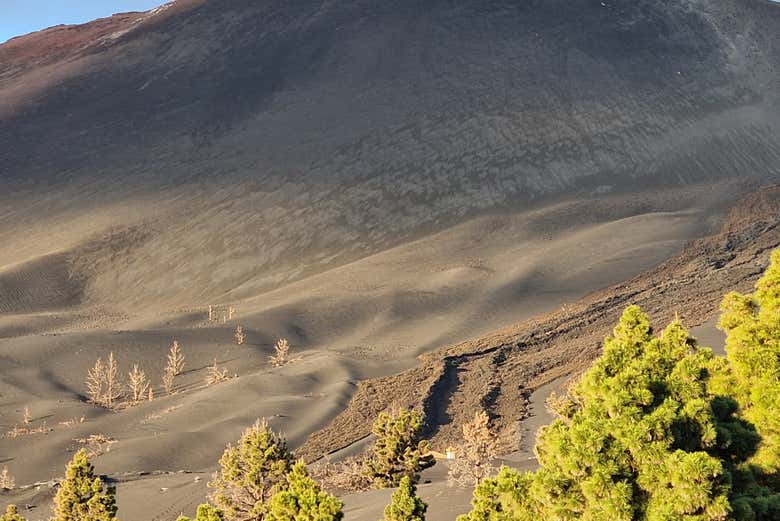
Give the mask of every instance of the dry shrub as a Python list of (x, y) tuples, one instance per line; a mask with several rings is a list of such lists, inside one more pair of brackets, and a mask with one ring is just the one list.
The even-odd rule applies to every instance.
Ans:
[(484, 270), (486, 266), (484, 259), (480, 257), (472, 257), (466, 260), (466, 265), (473, 269)]
[(30, 433), (29, 429), (24, 427), (20, 428), (18, 425), (14, 425), (14, 427), (10, 430), (5, 433), (4, 438), (16, 438)]
[(0, 490), (14, 490), (16, 487), (15, 480), (5, 465), (0, 473)]
[(221, 321), (224, 325), (228, 320), (232, 320), (236, 314), (236, 308), (232, 306), (218, 305), (209, 305), (208, 310), (208, 319), (210, 322), (217, 321)]
[(545, 402), (546, 408), (551, 414), (567, 423), (570, 423), (570, 419), (576, 411), (578, 407), (577, 403), (567, 394), (559, 395), (557, 392), (553, 391)]
[(275, 351), (275, 355), (269, 358), (269, 360), (272, 366), (278, 367), (282, 366), (286, 364), (290, 361), (289, 358), (290, 346), (288, 340), (284, 338), (279, 339), (274, 347)]
[(472, 420), (462, 426), (463, 442), (455, 449), (456, 458), (450, 462), (450, 468), (448, 474), (448, 484), (455, 485), (463, 487), (474, 487), (493, 474), (497, 470), (492, 464), (498, 454), (498, 439), (489, 427), (489, 416), (483, 411), (478, 411)]
[(172, 394), (175, 382), (175, 377), (179, 375), (183, 371), (184, 365), (184, 356), (179, 346), (178, 341), (174, 340), (170, 348), (167, 358), (167, 363), (163, 373), (163, 385), (167, 393), (168, 394)]
[(117, 443), (117, 440), (104, 434), (92, 434), (86, 437), (74, 439), (76, 442), (84, 446), (91, 458), (92, 457), (96, 457), (101, 455), (110, 451), (113, 444)]
[(237, 345), (242, 345), (244, 344), (246, 340), (246, 336), (244, 331), (241, 325), (238, 325), (235, 330), (234, 334), (234, 338)]
[(548, 411), (557, 418), (569, 423), (576, 412), (581, 408), (581, 404), (576, 398), (576, 394), (573, 388), (577, 378), (572, 378), (562, 389), (561, 395), (557, 391), (553, 391), (547, 399), (545, 405)]
[(123, 385), (120, 379), (116, 360), (112, 351), (109, 356), (108, 360), (104, 365), (102, 358), (98, 358), (95, 364), (88, 372), (86, 382), (89, 401), (95, 404), (108, 408), (113, 408), (117, 405), (117, 400), (123, 396)]
[(85, 422), (85, 417), (83, 416), (79, 418), (71, 418), (67, 420), (59, 422), (58, 425), (68, 428)]
[(139, 368), (138, 364), (134, 364), (132, 369), (128, 374), (128, 385), (130, 390), (132, 402), (137, 403), (146, 398), (149, 387), (149, 382), (143, 370)]
[(146, 424), (161, 418), (165, 415), (178, 409), (182, 407), (180, 403), (179, 405), (172, 406), (162, 410), (148, 414), (141, 422), (142, 424)]
[(47, 425), (45, 420), (41, 425), (35, 428), (21, 427), (16, 425), (10, 430), (5, 433), (4, 438), (15, 438), (27, 435), (39, 434), (43, 434), (53, 431)]
[(171, 370), (176, 377), (183, 371), (184, 365), (184, 356), (180, 347), (178, 341), (174, 340), (170, 348), (167, 361), (168, 361), (167, 365), (171, 368)]
[(123, 393), (123, 384), (119, 376), (118, 365), (112, 351), (109, 356), (106, 366), (106, 379), (105, 377), (106, 388), (104, 396), (104, 401), (107, 407), (112, 408), (118, 399), (122, 397)]
[(209, 386), (219, 383), (223, 382), (229, 379), (227, 372), (227, 369), (219, 368), (216, 358), (215, 358), (212, 366), (209, 367), (206, 378), (206, 385)]
[(366, 454), (349, 457), (341, 461), (333, 462), (325, 458), (311, 465), (310, 470), (311, 476), (327, 491), (334, 494), (340, 493), (368, 491), (372, 488), (372, 480), (366, 476), (365, 470)]
[(162, 383), (165, 390), (168, 395), (172, 394), (173, 392), (175, 381), (175, 374), (166, 367), (163, 373), (162, 379)]
[(86, 380), (87, 392), (90, 402), (97, 404), (101, 402), (104, 391), (104, 379), (105, 369), (102, 358), (98, 358), (94, 366), (88, 370), (88, 374)]

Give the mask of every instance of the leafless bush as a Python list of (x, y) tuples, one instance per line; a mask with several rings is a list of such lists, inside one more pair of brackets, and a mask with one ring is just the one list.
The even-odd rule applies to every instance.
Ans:
[(311, 465), (309, 470), (312, 476), (324, 489), (333, 494), (365, 491), (372, 488), (372, 480), (366, 476), (365, 469), (366, 455), (359, 455), (350, 457), (338, 462), (332, 462), (326, 459), (321, 460)]
[(104, 392), (105, 367), (103, 363), (102, 358), (98, 358), (94, 366), (90, 369), (88, 371), (86, 382), (88, 398), (90, 402), (97, 404), (101, 403)]
[(171, 368), (166, 367), (163, 373), (162, 379), (162, 383), (165, 390), (168, 395), (172, 394), (173, 392), (175, 381), (175, 374), (169, 369)]
[(117, 440), (104, 434), (92, 434), (86, 437), (73, 440), (84, 446), (91, 457), (96, 457), (101, 455), (110, 451), (113, 444), (117, 443)]
[(485, 269), (485, 260), (480, 257), (472, 257), (466, 260), (466, 265), (471, 268), (481, 270)]
[(105, 402), (108, 407), (113, 407), (115, 403), (123, 394), (123, 384), (119, 375), (118, 365), (114, 356), (113, 352), (110, 352), (106, 367), (106, 383)]
[(47, 425), (45, 420), (40, 426), (33, 428), (15, 426), (4, 434), (3, 438), (17, 438), (23, 436), (35, 434), (40, 434), (47, 433), (53, 431)]
[(496, 470), (492, 464), (498, 454), (498, 440), (489, 427), (489, 416), (483, 411), (479, 411), (475, 415), (473, 420), (463, 425), (462, 429), (463, 435), (463, 441), (455, 451), (455, 459), (451, 461), (448, 476), (448, 484), (455, 485), (463, 487), (474, 487), (486, 478), (491, 476)]
[(569, 424), (577, 411), (581, 409), (582, 405), (574, 389), (574, 385), (579, 379), (573, 376), (563, 385), (552, 392), (545, 402), (546, 409), (554, 416)]
[(123, 393), (122, 389), (123, 385), (120, 379), (116, 360), (112, 351), (110, 354), (107, 362), (103, 363), (102, 358), (98, 358), (95, 364), (88, 372), (86, 383), (90, 402), (100, 405), (107, 408), (113, 408), (116, 404), (117, 400), (122, 397)]
[(146, 398), (149, 388), (149, 382), (143, 370), (135, 363), (132, 370), (128, 374), (129, 387), (130, 389), (133, 403), (137, 403)]
[(206, 380), (206, 385), (208, 386), (223, 382), (229, 379), (227, 369), (219, 368), (216, 358), (213, 363), (208, 369)]
[(546, 409), (554, 416), (568, 423), (572, 420), (571, 419), (578, 409), (578, 405), (576, 401), (572, 399), (569, 393), (565, 392), (559, 395), (556, 391), (553, 391), (547, 399), (545, 403)]
[(246, 340), (246, 336), (243, 329), (241, 325), (237, 325), (234, 335), (234, 338), (237, 345), (242, 345), (244, 344)]
[(269, 361), (273, 366), (278, 367), (282, 366), (286, 364), (290, 361), (289, 358), (290, 346), (288, 340), (284, 338), (279, 339), (274, 347), (275, 351), (275, 356), (270, 357)]
[(140, 423), (145, 424), (149, 423), (153, 421), (161, 418), (165, 415), (178, 409), (182, 407), (180, 403), (179, 405), (172, 406), (160, 411), (154, 412), (147, 415)]
[(168, 358), (168, 365), (171, 369), (174, 375), (177, 376), (183, 371), (185, 359), (180, 347), (178, 341), (174, 340), (170, 348)]
[(229, 320), (233, 319), (236, 313), (236, 309), (232, 306), (218, 305), (209, 305), (208, 310), (208, 321), (220, 321), (224, 324)]
[(178, 341), (174, 340), (170, 348), (167, 359), (167, 363), (163, 373), (163, 386), (168, 394), (172, 394), (174, 388), (175, 378), (177, 376), (183, 371), (184, 365), (184, 356), (179, 346)]
[(16, 487), (15, 480), (5, 465), (0, 473), (0, 490), (14, 490)]
[(30, 430), (26, 428), (21, 428), (16, 424), (12, 429), (6, 432), (3, 437), (6, 438), (16, 438), (28, 434), (30, 434)]
[(71, 418), (67, 420), (59, 422), (58, 425), (68, 428), (74, 426), (78, 424), (84, 423), (86, 418), (83, 416), (79, 418)]

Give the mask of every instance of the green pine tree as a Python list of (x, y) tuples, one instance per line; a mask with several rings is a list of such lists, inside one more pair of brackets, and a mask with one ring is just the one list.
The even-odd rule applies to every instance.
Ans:
[(220, 469), (214, 476), (209, 485), (214, 490), (210, 499), (228, 521), (262, 521), (266, 517), (267, 503), (275, 491), (275, 487), (283, 486), (287, 474), (291, 469), (293, 458), (283, 437), (273, 431), (265, 421), (259, 421), (244, 432), (237, 444), (228, 446), (220, 460)]
[(530, 497), (529, 490), (534, 478), (534, 473), (521, 473), (507, 467), (503, 467), (496, 477), (484, 480), (475, 488), (472, 501), (472, 511), (467, 515), (459, 517), (459, 521), (547, 521), (542, 517), (536, 517), (534, 508)]
[(67, 467), (65, 479), (61, 483), (54, 500), (54, 516), (51, 521), (115, 521), (117, 511), (114, 487), (105, 485), (101, 478), (95, 475), (93, 466), (89, 461), (86, 450), (82, 449), (77, 452)]
[(221, 511), (208, 504), (202, 504), (198, 506), (196, 518), (193, 520), (183, 515), (178, 518), (177, 521), (225, 521)]
[(282, 488), (270, 499), (266, 521), (340, 521), (343, 516), (343, 503), (333, 496), (325, 492), (321, 488), (309, 475), (304, 462), (299, 460), (293, 467), (286, 479), (288, 484)]
[(26, 521), (24, 517), (21, 516), (18, 512), (16, 505), (11, 504), (7, 506), (4, 514), (0, 515), (0, 521)]
[(384, 521), (425, 521), (425, 515), (427, 508), (426, 503), (416, 495), (416, 486), (408, 476), (404, 476), (401, 480), (398, 488), (392, 495), (391, 503), (385, 508), (384, 515)]
[(647, 316), (635, 305), (625, 311), (612, 335), (605, 340), (603, 354), (573, 387), (567, 406), (557, 408), (561, 417), (540, 431), (535, 449), (540, 466), (537, 472), (523, 473), (504, 468), (495, 479), (488, 479), (475, 489), (472, 511), (460, 521), (511, 521), (566, 520), (609, 521), (768, 521), (780, 519), (780, 498), (767, 480), (747, 470), (761, 439), (754, 426), (740, 416), (739, 403), (727, 391), (730, 377), (726, 360), (714, 356), (710, 349), (700, 349), (679, 322), (674, 322), (658, 336), (653, 335)]
[(430, 447), (428, 442), (422, 439), (421, 434), (424, 424), (422, 416), (416, 411), (401, 408), (395, 416), (384, 412), (380, 413), (373, 426), (373, 432), (376, 436), (376, 441), (373, 448), (373, 453), (366, 464), (366, 474), (372, 481), (377, 488), (396, 487), (404, 476), (408, 476), (415, 484), (419, 479), (419, 472), (431, 466), (436, 462), (430, 454)]
[(780, 471), (780, 249), (772, 253), (770, 266), (756, 285), (756, 293), (745, 295), (735, 292), (729, 293), (724, 299), (721, 306), (722, 313), (719, 326), (727, 335), (726, 346), (729, 372), (725, 384), (730, 394), (736, 399), (740, 407), (740, 416), (754, 425), (762, 438), (757, 453), (748, 461), (766, 472), (776, 474)]

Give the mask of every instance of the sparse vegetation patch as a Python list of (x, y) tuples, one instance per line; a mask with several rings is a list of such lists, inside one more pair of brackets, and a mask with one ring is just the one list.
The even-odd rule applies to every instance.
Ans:
[(178, 341), (174, 340), (169, 350), (166, 366), (163, 371), (163, 387), (169, 395), (173, 393), (175, 384), (175, 379), (183, 370), (185, 362), (185, 358), (179, 345)]
[(87, 391), (90, 402), (110, 409), (115, 407), (118, 401), (123, 395), (123, 385), (120, 379), (117, 362), (112, 351), (109, 355), (108, 360), (104, 363), (102, 358), (98, 358), (94, 365), (88, 372), (86, 381)]
[(480, 482), (494, 474), (497, 470), (493, 465), (493, 461), (498, 457), (498, 439), (490, 428), (488, 415), (483, 411), (478, 411), (471, 421), (462, 426), (463, 440), (455, 450), (455, 458), (449, 462), (448, 484), (464, 487), (476, 487)]
[(289, 354), (290, 348), (289, 343), (286, 338), (282, 338), (277, 341), (274, 347), (275, 353), (269, 360), (271, 364), (276, 367), (279, 367), (288, 363), (289, 359)]
[(0, 490), (14, 490), (16, 487), (15, 478), (11, 475), (7, 466), (3, 466), (2, 470), (0, 472)]
[(227, 369), (219, 367), (215, 358), (213, 363), (208, 369), (206, 379), (206, 385), (209, 386), (227, 381), (229, 378)]
[(431, 466), (436, 462), (430, 452), (430, 446), (427, 440), (422, 439), (423, 417), (419, 412), (402, 408), (380, 413), (373, 425), (373, 430), (376, 440), (370, 456), (366, 461), (365, 472), (366, 476), (370, 478), (375, 488), (384, 488), (397, 486), (403, 477), (408, 476), (415, 484), (419, 479), (419, 472)]

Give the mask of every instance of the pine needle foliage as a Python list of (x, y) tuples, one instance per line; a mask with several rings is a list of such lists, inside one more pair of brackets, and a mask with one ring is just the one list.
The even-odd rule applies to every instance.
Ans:
[(729, 293), (724, 299), (721, 306), (722, 314), (718, 326), (727, 334), (726, 347), (728, 363), (728, 374), (721, 392), (730, 391), (740, 406), (740, 415), (755, 426), (762, 439), (757, 452), (749, 461), (766, 472), (776, 474), (780, 473), (780, 249), (772, 254), (770, 266), (757, 284), (755, 293), (745, 295), (735, 292)]
[(266, 521), (340, 521), (343, 517), (343, 503), (335, 497), (322, 490), (320, 486), (309, 476), (304, 461), (298, 461), (286, 477), (286, 486), (283, 487), (270, 499)]
[(401, 408), (395, 413), (381, 412), (373, 425), (373, 432), (376, 437), (372, 455), (366, 462), (366, 474), (372, 481), (375, 488), (384, 488), (397, 486), (404, 476), (408, 476), (415, 484), (419, 479), (419, 473), (423, 470), (432, 466), (435, 462), (430, 452), (430, 447), (427, 441), (422, 439), (422, 431), (424, 424), (422, 415), (417, 411)]
[(404, 476), (400, 481), (398, 489), (393, 493), (391, 503), (384, 509), (384, 521), (425, 521), (425, 515), (427, 508), (426, 503), (416, 495), (416, 486), (408, 476)]
[[(472, 510), (469, 514), (459, 517), (457, 521), (525, 521), (532, 518), (530, 513), (537, 510), (530, 497), (529, 490), (534, 479), (534, 473), (522, 473), (507, 467), (502, 467), (497, 476), (483, 481), (475, 488), (472, 501)], [(573, 521), (576, 517), (562, 515), (551, 519)], [(547, 521), (542, 516), (535, 521)]]
[[(735, 292), (730, 293), (722, 300), (719, 326), (726, 334), (726, 357), (715, 376), (712, 388), (714, 393), (732, 398), (734, 403), (729, 404), (745, 422), (756, 430), (760, 440), (756, 451), (746, 461), (738, 463), (734, 476), (734, 483), (731, 500), (734, 520), (780, 520), (780, 249), (772, 253), (768, 268), (756, 284), (754, 293), (745, 295)], [(742, 439), (734, 433), (726, 433), (736, 446)]]
[[(518, 521), (559, 520), (618, 521), (768, 521), (780, 519), (780, 497), (777, 477), (758, 472), (759, 464), (772, 471), (775, 462), (769, 449), (762, 453), (762, 432), (771, 439), (778, 409), (773, 400), (755, 405), (757, 397), (772, 397), (779, 373), (766, 368), (777, 361), (776, 350), (772, 361), (759, 364), (750, 351), (778, 346), (771, 336), (777, 331), (778, 307), (771, 307), (780, 301), (780, 256), (775, 254), (773, 264), (753, 297), (727, 296), (721, 325), (729, 332), (740, 329), (747, 337), (738, 342), (730, 338), (729, 360), (714, 356), (710, 349), (700, 348), (678, 321), (672, 323), (658, 336), (654, 336), (647, 316), (636, 305), (626, 309), (612, 335), (605, 340), (602, 355), (572, 388), (566, 406), (557, 408), (559, 418), (539, 433), (535, 450), (541, 467), (536, 473), (521, 473), (504, 467), (496, 478), (486, 480), (475, 489), (472, 511), (460, 521)], [(752, 369), (733, 367), (732, 359), (753, 361)], [(765, 418), (769, 410), (775, 410), (774, 418)], [(740, 389), (741, 380), (752, 382)], [(756, 384), (761, 391), (750, 394)], [(754, 411), (764, 406), (763, 414)], [(770, 325), (760, 325), (762, 318)]]
[(209, 487), (213, 489), (211, 500), (214, 505), (221, 510), (227, 521), (263, 521), (267, 516), (267, 503), (280, 486), (286, 483), (285, 477), (292, 467), (293, 458), (283, 437), (273, 431), (265, 420), (257, 422), (244, 432), (237, 444), (228, 446), (220, 459), (220, 468), (214, 475)]
[(95, 475), (93, 466), (89, 461), (87, 452), (82, 449), (77, 452), (67, 467), (65, 479), (61, 483), (54, 500), (54, 516), (51, 521), (115, 521), (117, 512), (114, 487), (107, 486), (100, 477)]
[(182, 515), (176, 521), (224, 521), (224, 516), (220, 510), (208, 504), (202, 504), (198, 506), (196, 517), (192, 519)]
[(16, 506), (16, 505), (11, 504), (6, 507), (5, 513), (0, 516), (0, 521), (26, 521), (26, 519), (20, 515)]

